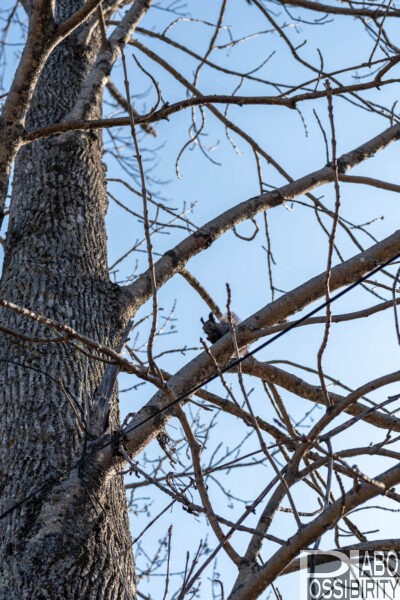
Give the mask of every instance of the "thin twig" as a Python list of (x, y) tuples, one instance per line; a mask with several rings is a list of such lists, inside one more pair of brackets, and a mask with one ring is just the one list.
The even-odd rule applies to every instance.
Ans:
[(326, 385), (323, 373), (322, 358), (328, 343), (331, 321), (330, 288), (330, 282), (334, 244), (339, 217), (340, 203), (340, 192), (338, 172), (338, 167), (336, 151), (336, 140), (331, 89), (328, 78), (325, 83), (328, 94), (328, 111), (331, 128), (332, 164), (334, 170), (335, 202), (335, 209), (331, 232), (329, 238), (329, 243), (325, 282), (326, 316), (325, 330), (322, 342), (318, 352), (317, 359), (318, 369), (321, 386), (327, 407), (331, 407), (332, 403)]
[(135, 123), (130, 100), (130, 88), (127, 71), (125, 55), (123, 47), (121, 45), (121, 54), (124, 76), (124, 83), (126, 91), (126, 97), (129, 113), (131, 133), (134, 144), (136, 157), (140, 174), (142, 190), (143, 212), (143, 219), (148, 258), (149, 270), (151, 280), (153, 309), (151, 329), (148, 341), (147, 350), (149, 367), (151, 372), (163, 380), (162, 374), (155, 363), (153, 356), (153, 345), (157, 327), (158, 310), (157, 287), (155, 275), (149, 219), (147, 200), (147, 195), (146, 180), (136, 132)]

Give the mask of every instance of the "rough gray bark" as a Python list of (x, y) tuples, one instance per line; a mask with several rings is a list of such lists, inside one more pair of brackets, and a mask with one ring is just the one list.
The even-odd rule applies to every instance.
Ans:
[[(1, 513), (32, 493), (31, 498), (0, 521), (0, 598), (43, 599), (133, 598), (135, 594), (132, 556), (122, 477), (115, 473), (102, 473), (93, 465), (69, 471), (84, 453), (85, 434), (79, 427), (67, 395), (72, 395), (82, 406), (91, 404), (104, 372), (103, 365), (84, 356), (67, 344), (31, 344), (2, 334), (0, 371), (1, 393)], [(72, 326), (94, 339), (115, 347), (125, 324), (115, 316), (119, 314), (118, 290), (108, 279), (104, 221), (106, 200), (100, 133), (77, 132), (53, 137), (22, 149), (15, 164), (12, 206), (1, 287), (2, 297)], [(78, 34), (73, 34), (54, 51), (40, 79), (28, 117), (27, 129), (61, 121), (72, 107), (98, 48), (98, 40), (91, 38), (90, 47), (78, 43)], [(2, 310), (2, 323), (29, 336), (43, 337), (43, 328), (24, 317)], [(80, 2), (63, 3), (71, 13), (79, 7)], [(116, 408), (111, 418), (110, 430), (116, 427), (118, 415)], [(93, 116), (101, 116), (98, 108)], [(67, 18), (65, 11), (58, 18)]]

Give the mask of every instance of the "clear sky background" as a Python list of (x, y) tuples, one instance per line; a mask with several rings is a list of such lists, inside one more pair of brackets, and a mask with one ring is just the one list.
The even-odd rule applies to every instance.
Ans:
[[(176, 177), (175, 160), (187, 140), (192, 114), (187, 109), (156, 125), (157, 138), (140, 135), (140, 143), (149, 173), (149, 188), (174, 207), (194, 207), (189, 218), (199, 226), (226, 209), (259, 193), (255, 161), (249, 145), (232, 133), (235, 149), (226, 137), (224, 128), (208, 111), (203, 144), (214, 149), (206, 156), (196, 147), (185, 150), (180, 161), (181, 178)], [(329, 133), (327, 99), (299, 104), (300, 113), (283, 107), (229, 107), (228, 117), (247, 132), (295, 178), (325, 166), (326, 160), (324, 141), (313, 112), (314, 108)], [(243, 320), (271, 300), (261, 215), (257, 220), (261, 231), (252, 243), (241, 241), (229, 231), (207, 251), (191, 260), (188, 267), (223, 308), (226, 302), (226, 281), (232, 288), (232, 308)], [(354, 323), (333, 325), (324, 361), (326, 372), (351, 387), (398, 369), (399, 356), (391, 310)], [(274, 279), (276, 287), (285, 292), (325, 270), (328, 245), (311, 209), (291, 203), (268, 212), (274, 260)], [(374, 44), (361, 25), (350, 17), (337, 17), (334, 22), (318, 25), (297, 24), (276, 4), (274, 14), (296, 46), (308, 40), (298, 53), (319, 68), (318, 48), (323, 55), (325, 71), (367, 60)], [(232, 69), (250, 71), (272, 53), (272, 57), (257, 74), (269, 80), (289, 85), (311, 79), (310, 72), (296, 64), (278, 34), (268, 32), (231, 47), (214, 51), (211, 59)], [(207, 317), (209, 309), (182, 277), (176, 276), (161, 289), (159, 300), (164, 315), (174, 308), (173, 333), (157, 338), (155, 354), (171, 348), (198, 347), (202, 331), (200, 317)], [(342, 216), (356, 224), (374, 221), (367, 230), (381, 240), (399, 227), (399, 195), (363, 186), (341, 185)], [(175, 573), (183, 568), (187, 551), (193, 552), (200, 538), (207, 538), (210, 549), (216, 546), (216, 539), (202, 516), (195, 518), (176, 506), (165, 514), (142, 540), (142, 548), (150, 555), (173, 521), (174, 553), (170, 570)], [(334, 114), (339, 154), (352, 149), (390, 125), (388, 120), (356, 107), (340, 97), (334, 97)], [(165, 101), (173, 102), (185, 98), (185, 91), (173, 78), (136, 49), (127, 48), (127, 57), (135, 108), (140, 113), (148, 111), (156, 97), (152, 84), (131, 59), (132, 52), (157, 80)], [(316, 355), (324, 333), (321, 325), (295, 330), (260, 353), (260, 360), (291, 360), (316, 369)], [(143, 225), (110, 200), (108, 223), (110, 265), (143, 237)], [(256, 10), (243, 0), (232, 0), (223, 21), (235, 39), (269, 29)], [(247, 501), (253, 498), (271, 476), (271, 467), (263, 465), (247, 472), (244, 468), (222, 478), (232, 495)], [(394, 145), (353, 171), (400, 184), (399, 145)], [(167, 35), (201, 54), (206, 50), (212, 29), (203, 22), (180, 19)], [(246, 429), (232, 417), (222, 413), (204, 452), (205, 463), (219, 442), (231, 449), (241, 440)], [(137, 516), (132, 516), (133, 537), (146, 526), (151, 517), (142, 509), (147, 504), (153, 516), (170, 502), (167, 497), (144, 486), (136, 495)], [(139, 40), (155, 50), (190, 81), (195, 63), (185, 54), (140, 34)], [(353, 519), (363, 529), (378, 529), (376, 537), (392, 536), (395, 513), (366, 511)], [(203, 93), (232, 93), (239, 80), (205, 68), (197, 85)], [(208, 487), (217, 511), (233, 520), (245, 508), (242, 502), (232, 503), (212, 480)], [(219, 2), (190, 0), (180, 12), (214, 23), (219, 11)], [(334, 305), (333, 314), (359, 309), (379, 302), (364, 291), (356, 290)], [(137, 409), (150, 399), (153, 389), (145, 385), (120, 395), (123, 414)], [(146, 254), (136, 251), (119, 265), (115, 277), (119, 282), (146, 268)], [(273, 415), (259, 384), (248, 383), (255, 412), (267, 419)], [(121, 177), (137, 187), (112, 156), (113, 145), (108, 135), (104, 135), (109, 177)], [(171, 20), (171, 14), (154, 8), (141, 25), (159, 33)], [(163, 253), (188, 234), (178, 229), (153, 239), (155, 253)], [(398, 99), (399, 84), (363, 95), (389, 107)], [(197, 352), (166, 355), (160, 359), (160, 366), (174, 373)], [(300, 419), (313, 405), (281, 391), (294, 420)], [(109, 190), (134, 211), (140, 208), (141, 199), (114, 182)], [(281, 513), (270, 533), (288, 538), (295, 530), (292, 516)], [(160, 599), (164, 583), (161, 570), (159, 576), (141, 583), (141, 591)], [(246, 82), (241, 89), (240, 94), (269, 95), (277, 91), (270, 85)], [(297, 579), (288, 576), (277, 583), (284, 599), (297, 597)], [(284, 180), (263, 160), (263, 182), (270, 187), (284, 184)], [(359, 252), (341, 229), (337, 239), (345, 259)], [(236, 572), (221, 552), (217, 564), (224, 578), (233, 580)], [(333, 184), (315, 191), (332, 210), (334, 203)], [(372, 428), (359, 426), (357, 445), (368, 445)], [(9, 48), (6, 83), (14, 70), (17, 46)], [(313, 510), (304, 488), (296, 495), (301, 510)], [(399, 391), (397, 385), (370, 396), (381, 402), (388, 394)], [(211, 599), (210, 582), (205, 581), (198, 598)], [(237, 228), (241, 234), (249, 235), (255, 227), (248, 221)], [(112, 80), (122, 89), (121, 64), (116, 67)], [(126, 375), (120, 379), (122, 390), (138, 383)], [(244, 444), (242, 452), (258, 449), (254, 436)], [(230, 42), (227, 28), (217, 37), (220, 46)], [(350, 444), (348, 434), (337, 439), (335, 449)], [(121, 150), (130, 159), (129, 168), (135, 168), (132, 147)], [(233, 543), (238, 550), (244, 549), (245, 538), (238, 534)], [(178, 425), (172, 421), (167, 430), (172, 437), (178, 437)], [(358, 239), (367, 248), (373, 241), (357, 231)], [(323, 410), (317, 407), (304, 423), (309, 424)], [(219, 382), (207, 387), (225, 396)], [(310, 14), (295, 8), (290, 13), (310, 18)], [(138, 320), (151, 310), (149, 303), (137, 315)], [(172, 577), (170, 590), (176, 590), (180, 578)], [(146, 323), (137, 343), (146, 341)], [(316, 376), (310, 374), (305, 377), (311, 383), (319, 384)], [(157, 445), (148, 449), (147, 456), (159, 453)], [(147, 560), (143, 553), (137, 560), (142, 568)], [(19, 42), (17, 27), (9, 41)], [(355, 81), (348, 75), (342, 75), (343, 84)], [(381, 457), (376, 465), (377, 472), (383, 470)], [(105, 115), (118, 114), (106, 106)], [(266, 556), (274, 549), (267, 544)], [(330, 220), (322, 219), (330, 229)], [(374, 459), (368, 458), (369, 469)]]

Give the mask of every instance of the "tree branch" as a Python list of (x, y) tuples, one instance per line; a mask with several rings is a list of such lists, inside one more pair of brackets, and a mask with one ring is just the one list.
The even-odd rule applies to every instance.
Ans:
[(290, 539), (290, 543), (276, 552), (260, 569), (258, 573), (253, 573), (242, 583), (240, 588), (234, 588), (227, 600), (255, 600), (286, 568), (302, 549), (307, 547), (340, 519), (342, 515), (371, 499), (379, 495), (384, 495), (386, 491), (400, 482), (400, 466), (396, 465), (375, 478), (377, 483), (381, 484), (382, 488), (372, 484), (362, 483), (355, 487), (341, 498), (329, 505), (327, 509), (310, 522), (306, 524), (294, 535)]
[[(242, 367), (243, 373), (259, 377), (264, 380), (275, 384), (300, 397), (317, 403), (321, 405), (325, 406), (326, 402), (320, 386), (315, 386), (308, 383), (299, 377), (272, 365), (267, 362), (260, 362), (252, 357), (242, 362)], [(400, 419), (395, 416), (389, 415), (379, 411), (370, 406), (358, 402), (348, 406), (345, 411), (350, 414), (356, 416), (364, 415), (360, 418), (365, 421), (377, 427), (387, 430), (400, 431)], [(381, 385), (387, 385), (400, 380), (400, 371), (384, 377)], [(331, 392), (329, 394), (334, 404), (344, 400), (345, 396)], [(375, 385), (374, 381), (371, 385)]]
[[(104, 87), (108, 81), (112, 68), (120, 54), (121, 48), (125, 46), (132, 34), (136, 26), (146, 13), (151, 5), (152, 0), (135, 0), (134, 4), (127, 12), (109, 37), (107, 47), (102, 47), (94, 65), (83, 84), (78, 98), (72, 111), (70, 112), (69, 119), (76, 120), (85, 120), (91, 115), (93, 108), (99, 106)], [(127, 124), (129, 124), (129, 116), (128, 118)]]
[[(320, 274), (272, 302), (237, 326), (236, 334), (238, 346), (242, 348), (252, 343), (260, 328), (265, 328), (286, 319), (324, 295), (325, 272)], [(169, 398), (161, 390), (138, 412), (122, 432), (126, 447), (136, 456), (164, 427), (171, 415), (171, 409), (168, 410)], [(392, 235), (365, 251), (334, 267), (331, 273), (331, 292), (353, 282), (389, 259), (400, 254), (400, 229)], [(208, 353), (203, 352), (177, 372), (168, 382), (168, 390), (176, 397), (180, 396), (215, 373), (215, 366)], [(233, 336), (229, 333), (212, 346), (212, 355), (221, 367), (227, 365), (234, 351)], [(113, 463), (112, 449), (108, 446), (104, 451), (103, 460), (105, 465)]]
[[(229, 209), (207, 223), (172, 249), (166, 252), (155, 264), (156, 283), (160, 287), (185, 266), (188, 260), (209, 246), (224, 233), (245, 220), (264, 210), (281, 205), (286, 201), (293, 199), (322, 185), (334, 181), (334, 169), (328, 165), (297, 180), (270, 192), (262, 194), (241, 203)], [(395, 141), (400, 138), (400, 125), (398, 124), (387, 129), (377, 136), (338, 158), (339, 171), (343, 173), (366, 160)], [(151, 285), (149, 272), (145, 272), (133, 283), (125, 288), (131, 295), (130, 305), (128, 309), (132, 314), (151, 296)]]

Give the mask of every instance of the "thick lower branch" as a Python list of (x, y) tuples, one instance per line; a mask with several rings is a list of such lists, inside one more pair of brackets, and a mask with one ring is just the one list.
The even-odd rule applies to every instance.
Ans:
[[(317, 517), (300, 529), (295, 535), (290, 538), (288, 545), (278, 550), (273, 556), (260, 570), (258, 574), (253, 573), (246, 581), (242, 583), (240, 588), (235, 588), (230, 595), (228, 600), (255, 600), (286, 568), (302, 549), (307, 547), (335, 524), (343, 515), (372, 498), (382, 494), (382, 489), (374, 485), (363, 483), (350, 491), (343, 497), (333, 503)], [(389, 489), (400, 482), (400, 466), (395, 466), (374, 479), (382, 485), (384, 489)]]
[[(207, 352), (203, 352), (177, 372), (168, 382), (168, 397), (161, 389), (134, 418), (122, 433), (126, 447), (136, 456), (161, 431), (172, 414), (171, 397), (175, 398), (190, 394), (192, 389), (211, 376), (218, 376), (215, 372), (215, 364)], [(261, 328), (266, 328), (283, 321), (324, 295), (325, 291), (325, 272), (317, 276), (277, 299), (238, 325), (236, 332), (237, 344), (242, 348), (253, 342)], [(378, 244), (333, 268), (331, 274), (331, 292), (355, 281), (389, 259), (400, 253), (400, 229)], [(227, 366), (234, 352), (234, 345), (231, 334), (229, 333), (211, 347), (213, 357), (221, 367)], [(106, 464), (112, 461), (112, 453), (108, 445), (103, 458)]]

